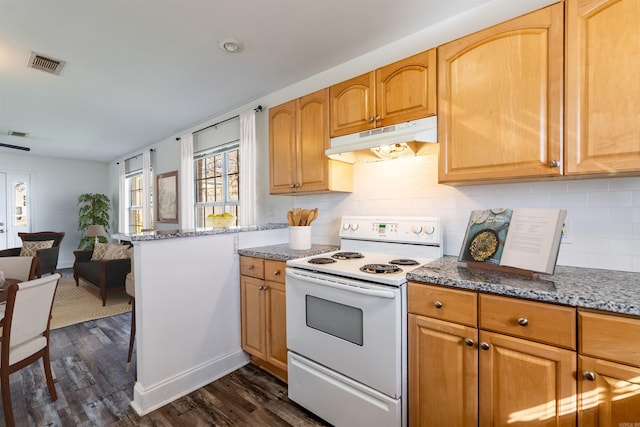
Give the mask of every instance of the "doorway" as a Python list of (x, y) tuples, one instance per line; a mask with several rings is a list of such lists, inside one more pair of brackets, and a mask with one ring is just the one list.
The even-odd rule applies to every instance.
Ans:
[(21, 246), (21, 241), (17, 234), (20, 232), (29, 232), (31, 223), (30, 182), (30, 175), (21, 173), (0, 172), (0, 249), (3, 249)]

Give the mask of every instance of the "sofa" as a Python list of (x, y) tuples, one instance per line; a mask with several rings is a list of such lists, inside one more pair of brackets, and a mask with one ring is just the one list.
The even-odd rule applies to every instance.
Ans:
[[(74, 251), (75, 260), (73, 267), (73, 276), (77, 286), (79, 286), (79, 280), (81, 279), (99, 288), (103, 306), (106, 306), (107, 295), (108, 291), (113, 289), (120, 288), (124, 290), (125, 286), (126, 276), (131, 270), (131, 260), (126, 251), (131, 245), (102, 244), (98, 242), (93, 250), (82, 250)], [(99, 254), (95, 252), (103, 252), (104, 246), (108, 247), (106, 254)]]
[(31, 233), (21, 232), (17, 234), (22, 240), (22, 247), (12, 248), (0, 251), (0, 257), (9, 256), (32, 256), (37, 258), (37, 262), (35, 276), (39, 278), (46, 273), (54, 274), (57, 268), (60, 246), (65, 234), (64, 232), (45, 231)]

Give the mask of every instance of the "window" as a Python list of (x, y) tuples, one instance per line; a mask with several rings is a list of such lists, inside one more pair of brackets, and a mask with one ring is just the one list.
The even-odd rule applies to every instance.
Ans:
[(197, 228), (206, 228), (206, 219), (209, 214), (220, 214), (228, 212), (234, 215), (237, 219), (239, 212), (239, 145), (237, 141), (197, 155), (194, 159), (196, 202), (195, 222)]
[[(142, 179), (143, 175), (141, 169), (127, 175), (125, 181), (127, 198), (126, 202), (127, 210), (126, 218), (127, 222), (126, 228), (130, 234), (138, 234), (142, 232), (143, 224), (143, 198)], [(152, 202), (153, 198), (152, 194), (149, 194), (151, 221), (153, 221), (153, 204)], [(152, 188), (152, 183), (150, 183), (150, 188)], [(154, 227), (151, 223), (149, 226)]]

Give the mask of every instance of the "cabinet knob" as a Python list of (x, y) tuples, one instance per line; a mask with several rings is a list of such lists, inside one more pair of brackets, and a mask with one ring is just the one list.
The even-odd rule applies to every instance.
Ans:
[(591, 371), (585, 371), (583, 374), (583, 376), (586, 380), (591, 381), (595, 381), (596, 377), (595, 373)]
[(471, 347), (472, 345), (473, 347), (474, 343), (473, 339), (469, 338), (466, 338), (464, 341), (466, 345)]
[(371, 115), (368, 119), (368, 122), (371, 123), (374, 121), (374, 117), (372, 116)]
[(442, 301), (437, 300), (434, 302), (434, 306), (438, 309), (439, 309), (444, 305), (440, 302)]
[(528, 324), (528, 319), (523, 317), (521, 317), (517, 319), (518, 324), (522, 326), (527, 326)]
[(280, 270), (276, 270), (275, 272), (274, 270), (274, 276), (279, 276), (281, 274)]
[(381, 120), (381, 116), (380, 115), (376, 115), (375, 120), (375, 121), (379, 121)]
[(296, 184), (294, 183), (295, 184), (290, 184), (289, 187), (291, 188), (295, 188)]
[(254, 265), (250, 265), (246, 268), (248, 268), (248, 270), (253, 270), (254, 269)]
[(483, 350), (489, 350), (490, 346), (488, 343), (484, 342), (483, 342), (480, 344), (480, 348)]
[(561, 167), (560, 166), (560, 161), (558, 160), (551, 160), (549, 166), (553, 168)]

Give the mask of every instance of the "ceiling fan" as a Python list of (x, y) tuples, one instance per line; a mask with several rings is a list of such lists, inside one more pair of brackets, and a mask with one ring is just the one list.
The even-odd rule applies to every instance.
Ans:
[(2, 143), (0, 143), (0, 147), (4, 147), (9, 148), (26, 151), (30, 151), (31, 149), (28, 147), (19, 146), (10, 144)]

